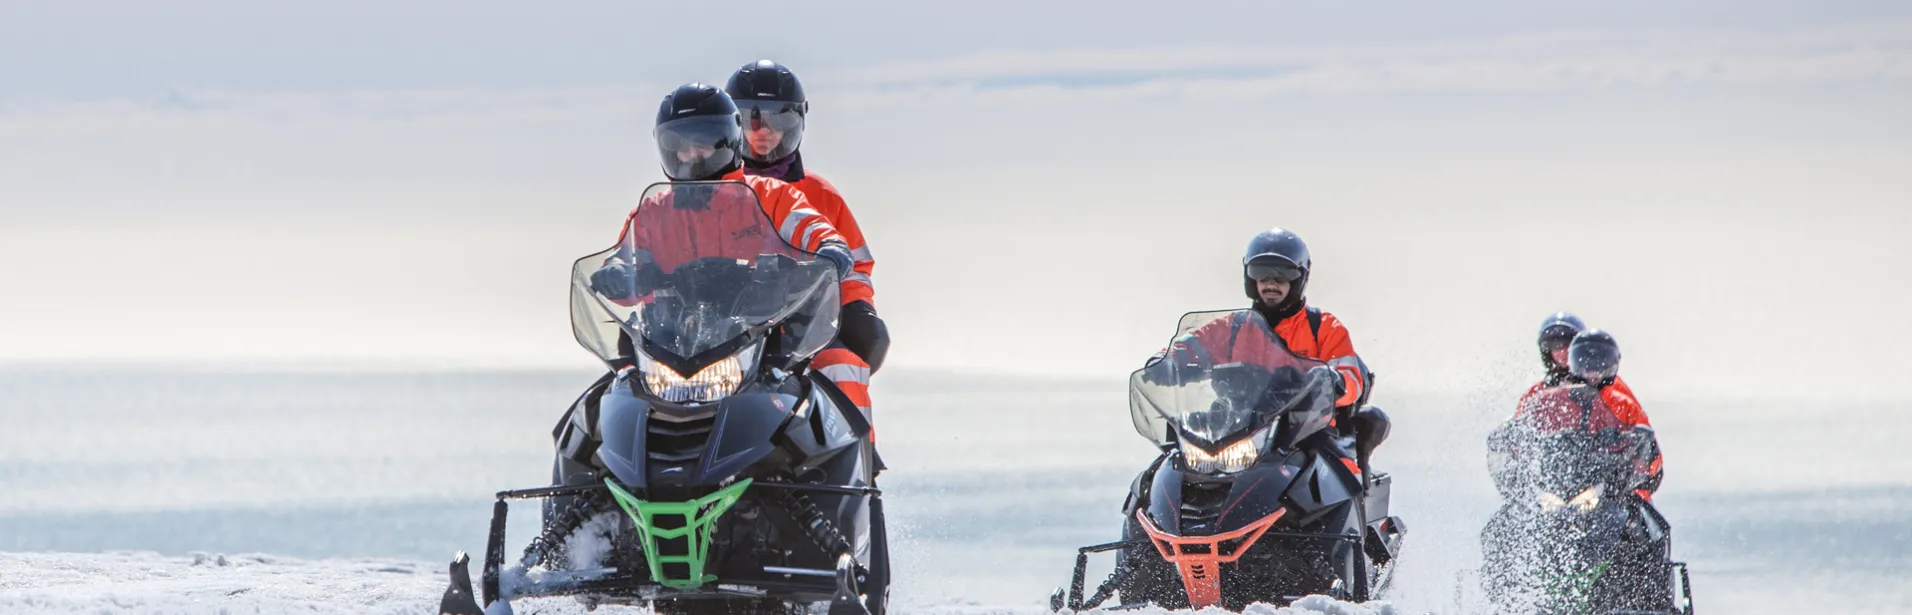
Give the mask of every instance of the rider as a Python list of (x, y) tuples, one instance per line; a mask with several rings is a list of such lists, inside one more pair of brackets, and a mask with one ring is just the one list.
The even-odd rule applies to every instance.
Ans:
[(838, 339), (814, 358), (812, 365), (832, 381), (869, 417), (872, 404), (868, 393), (869, 375), (881, 367), (890, 343), (886, 324), (876, 315), (871, 277), (874, 259), (857, 222), (837, 188), (822, 177), (806, 169), (799, 149), (809, 106), (802, 85), (791, 70), (768, 59), (746, 64), (733, 73), (724, 89), (735, 100), (742, 115), (746, 145), (742, 153), (745, 175), (775, 178), (795, 185), (808, 199), (813, 208), (841, 234), (854, 259), (852, 269), (843, 279), (840, 292), (842, 304)]
[[(1531, 387), (1522, 398), (1522, 405), (1535, 394), (1544, 389), (1558, 386), (1569, 379), (1568, 356), (1569, 346), (1574, 337), (1588, 328), (1583, 320), (1573, 313), (1562, 311), (1553, 314), (1544, 319), (1539, 329), (1538, 342), (1542, 366), (1545, 370), (1543, 378)], [(1635, 395), (1623, 380), (1616, 375), (1612, 385), (1631, 398)]]
[[(840, 274), (848, 274), (854, 261), (851, 252), (831, 224), (811, 207), (801, 190), (778, 179), (746, 175), (741, 171), (743, 142), (741, 115), (728, 95), (710, 84), (690, 83), (679, 87), (665, 97), (659, 107), (654, 132), (665, 176), (674, 182), (731, 181), (747, 185), (783, 240), (832, 263)], [(725, 205), (728, 200), (714, 199), (715, 192), (680, 189), (656, 197), (670, 199), (670, 207), (640, 205), (631, 212), (620, 232), (618, 244), (625, 245), (632, 228), (655, 237), (647, 238), (646, 245), (715, 245), (732, 240), (730, 234), (714, 228), (691, 229), (673, 222), (678, 210)], [(656, 265), (645, 260), (669, 260), (667, 255), (652, 254), (642, 257), (620, 253), (591, 276), (592, 289), (620, 303), (635, 303), (642, 270)], [(608, 373), (587, 389), (586, 396), (592, 396), (615, 377)], [(554, 432), (554, 437), (560, 437), (570, 417), (568, 411)], [(738, 222), (740, 227), (752, 227), (759, 223), (756, 219)], [(699, 232), (711, 237), (692, 237)]]
[[(1536, 389), (1523, 399), (1514, 417), (1544, 431), (1552, 431), (1580, 426), (1590, 431), (1610, 430), (1626, 434), (1637, 434), (1639, 455), (1635, 465), (1637, 494), (1643, 499), (1650, 500), (1663, 479), (1663, 461), (1648, 418), (1636, 398), (1618, 382), (1618, 370), (1621, 354), (1617, 342), (1610, 333), (1597, 329), (1585, 329), (1574, 335), (1566, 350), (1567, 357), (1565, 374), (1554, 385)], [(1576, 393), (1589, 387), (1598, 394), (1582, 396)]]
[[(1250, 240), (1243, 261), (1244, 287), (1254, 309), (1292, 353), (1324, 362), (1336, 372), (1336, 416), (1349, 420), (1336, 422), (1345, 430), (1351, 426), (1357, 445), (1357, 458), (1364, 464), (1373, 450), (1387, 438), (1391, 422), (1381, 409), (1365, 405), (1372, 386), (1372, 374), (1354, 351), (1347, 329), (1330, 313), (1307, 305), (1305, 292), (1313, 264), (1306, 243), (1292, 231), (1276, 228), (1259, 233)], [(1192, 334), (1207, 348), (1228, 348), (1230, 339), (1245, 339), (1231, 334), (1239, 323), (1218, 321)]]

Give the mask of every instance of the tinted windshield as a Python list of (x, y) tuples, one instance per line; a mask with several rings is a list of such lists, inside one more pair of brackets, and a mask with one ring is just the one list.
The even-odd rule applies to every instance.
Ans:
[(577, 340), (609, 363), (628, 358), (631, 346), (682, 373), (691, 373), (735, 350), (747, 337), (795, 314), (834, 309), (833, 291), (838, 276), (832, 265), (783, 241), (749, 186), (740, 182), (659, 183), (648, 188), (615, 247), (578, 259), (572, 272), (573, 324)]
[[(1162, 358), (1133, 373), (1130, 379), (1131, 414), (1138, 432), (1160, 445), (1169, 444), (1172, 429), (1206, 444), (1219, 443), (1270, 423), (1285, 413), (1301, 413), (1300, 424), (1324, 423), (1332, 410), (1332, 371), (1322, 362), (1292, 354), (1258, 313), (1248, 310), (1191, 313), (1183, 316)], [(1307, 433), (1291, 433), (1291, 439), (1305, 437)]]

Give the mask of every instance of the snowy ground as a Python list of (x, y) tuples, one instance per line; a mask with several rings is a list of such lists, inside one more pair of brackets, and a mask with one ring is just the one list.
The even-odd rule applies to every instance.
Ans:
[[(254, 554), (241, 555), (199, 554), (180, 558), (144, 552), (92, 554), (34, 554), (0, 553), (0, 613), (135, 613), (211, 615), (302, 613), (411, 614), (434, 612), (445, 585), (445, 571), (413, 562), (376, 559), (305, 560)], [(1393, 615), (1395, 610), (1382, 604), (1360, 606), (1314, 597), (1282, 609), (1260, 606), (1248, 610), (1251, 615), (1324, 614), (1339, 615)], [(1041, 613), (1041, 609), (1028, 606), (996, 606), (957, 600), (903, 602), (896, 605), (896, 612), (977, 615), (1000, 613)], [(585, 613), (581, 606), (561, 600), (523, 601), (514, 611), (521, 614)], [(633, 610), (605, 607), (599, 613), (629, 612)]]
[[(550, 424), (590, 373), (332, 374), (112, 373), (110, 387), (96, 386), (106, 374), (0, 372), (0, 613), (431, 613), (444, 587), (444, 565), (455, 550), (481, 551), (493, 490), (541, 485), (547, 478)], [(1051, 589), (1066, 583), (1075, 547), (1110, 540), (1121, 523), (1119, 506), (1130, 479), (1149, 459), (1150, 447), (1130, 431), (1121, 381), (995, 381), (984, 391), (961, 377), (899, 372), (883, 380), (885, 483), (897, 569), (893, 603), (898, 613), (1040, 613)], [(1798, 421), (1796, 403), (1659, 405), (1654, 416), (1669, 458), (1668, 481), (1658, 500), (1675, 527), (1675, 555), (1691, 562), (1699, 611), (1713, 615), (1777, 615), (1797, 612), (1912, 613), (1912, 517), (1912, 464), (1900, 443), (1909, 414), (1903, 405), (1841, 406), (1842, 421)], [(1411, 396), (1390, 392), (1397, 431), (1376, 462), (1397, 477), (1393, 503), (1411, 530), (1387, 612), (1455, 615), (1456, 577), (1478, 563), (1478, 531), (1495, 504), (1480, 452), (1482, 436), (1503, 413), (1500, 397)], [(1798, 442), (1839, 442), (1843, 462), (1870, 471), (1828, 473), (1817, 463), (1772, 463), (1771, 452)], [(510, 534), (519, 545), (536, 529), (533, 508), (514, 507)], [(573, 602), (523, 604), (520, 613), (581, 613)], [(1314, 611), (1351, 615), (1382, 610), (1308, 604)], [(1107, 561), (1092, 561), (1091, 576), (1106, 573)]]

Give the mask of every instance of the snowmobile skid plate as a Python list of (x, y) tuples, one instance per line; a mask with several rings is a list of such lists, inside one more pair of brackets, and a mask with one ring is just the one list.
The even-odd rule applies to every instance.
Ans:
[[(1105, 607), (1099, 606), (1112, 597), (1125, 580), (1122, 575), (1127, 571), (1118, 566), (1097, 588), (1093, 594), (1084, 599), (1089, 555), (1132, 548), (1155, 546), (1149, 538), (1087, 546), (1079, 548), (1070, 585), (1066, 594), (1062, 588), (1056, 589), (1050, 599), (1051, 612), (1067, 611), (1078, 612), (1092, 609), (1111, 610), (1122, 610), (1147, 606), (1142, 604)], [(1261, 536), (1334, 540), (1339, 540), (1360, 543), (1360, 537), (1339, 534), (1273, 531), (1263, 531)]]
[[(512, 589), (509, 599), (586, 594), (630, 597), (632, 602), (673, 599), (744, 598), (783, 595), (819, 595), (830, 602), (829, 615), (868, 615), (868, 609), (859, 597), (858, 580), (868, 576), (863, 566), (847, 554), (840, 557), (833, 571), (766, 567), (765, 572), (786, 577), (831, 578), (834, 582), (827, 585), (802, 580), (753, 579), (745, 583), (733, 583), (714, 575), (703, 574), (710, 527), (746, 489), (776, 489), (837, 495), (878, 497), (882, 492), (875, 488), (744, 480), (689, 502), (646, 502), (609, 481), (596, 485), (556, 486), (497, 492), (484, 563), (476, 591), (472, 585), (467, 554), (460, 551), (450, 565), (450, 583), (441, 601), (440, 615), (485, 615), (485, 607), (505, 598), (501, 580), (505, 557), (505, 531), (510, 499), (540, 499), (607, 491), (645, 534), (641, 543), (646, 551), (648, 570), (627, 571), (610, 568), (528, 581)], [(698, 547), (683, 556), (666, 556), (655, 553), (658, 538), (688, 538)], [(682, 515), (686, 522), (683, 528), (660, 529), (646, 521), (661, 515)], [(662, 566), (669, 563), (685, 564), (690, 573), (686, 578), (665, 577)]]

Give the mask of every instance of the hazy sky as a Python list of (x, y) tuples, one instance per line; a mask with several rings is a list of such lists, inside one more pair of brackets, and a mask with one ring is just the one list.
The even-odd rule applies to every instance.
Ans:
[(1573, 308), (1620, 337), (1628, 376), (1645, 397), (1800, 394), (1900, 398), (1912, 302), (1912, 6), (1901, 2), (1306, 3), (1210, 2), (1193, 11), (1164, 4), (971, 2), (931, 8), (894, 3), (740, 4), (379, 2), (0, 2), (0, 349), (0, 360), (298, 361), (590, 366), (564, 320), (569, 261), (607, 245), (635, 195), (660, 176), (648, 134), (657, 98), (681, 81), (721, 81), (735, 66), (762, 56), (786, 62), (803, 76), (813, 102), (806, 161), (842, 188), (878, 255), (878, 305), (897, 335), (896, 365), (1105, 374), (1124, 371), (1163, 342), (1180, 311), (1240, 305), (1239, 245), (1257, 229), (1285, 225), (1309, 238), (1319, 264), (1311, 299), (1346, 319), (1385, 387), (1515, 387), (1533, 375), (1532, 329), (1548, 311)]

